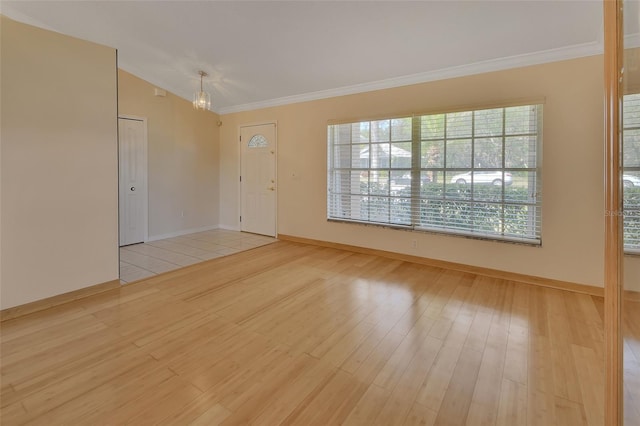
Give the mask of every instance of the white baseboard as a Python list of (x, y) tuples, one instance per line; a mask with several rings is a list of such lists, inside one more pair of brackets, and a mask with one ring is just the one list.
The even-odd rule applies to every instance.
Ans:
[(159, 235), (149, 236), (148, 242), (171, 238), (189, 234), (206, 231), (217, 229), (219, 228), (216, 224), (208, 226), (183, 230), (178, 231)]
[(226, 225), (221, 224), (217, 226), (219, 229), (235, 231), (241, 231), (240, 227), (236, 226)]

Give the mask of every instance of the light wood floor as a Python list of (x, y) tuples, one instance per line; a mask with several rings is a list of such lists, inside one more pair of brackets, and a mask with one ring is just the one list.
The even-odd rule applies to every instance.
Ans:
[(133, 425), (157, 424), (364, 425), (603, 425), (603, 299), (349, 252), (279, 241), (264, 247), (213, 260), (2, 324), (1, 383), (2, 424)]

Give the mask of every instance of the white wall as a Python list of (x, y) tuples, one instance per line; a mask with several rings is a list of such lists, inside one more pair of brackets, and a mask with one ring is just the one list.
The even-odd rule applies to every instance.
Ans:
[[(222, 116), (220, 163), (221, 167), (221, 200), (220, 221), (223, 226), (238, 226), (238, 126), (245, 123), (278, 121), (278, 232), (283, 234), (385, 250), (596, 286), (603, 286), (604, 217), (603, 212), (603, 58), (598, 56), (434, 82), (398, 88), (232, 114)], [(376, 117), (410, 113), (445, 111), (462, 107), (473, 108), (526, 99), (538, 100), (545, 98), (544, 109), (542, 247), (536, 247), (330, 222), (326, 221), (326, 127), (328, 121)], [(418, 249), (412, 249), (410, 242), (418, 240)]]
[(118, 279), (117, 141), (116, 50), (15, 22), (2, 16), (0, 25), (1, 37), (1, 147), (1, 234), (0, 309), (7, 308), (113, 280)]

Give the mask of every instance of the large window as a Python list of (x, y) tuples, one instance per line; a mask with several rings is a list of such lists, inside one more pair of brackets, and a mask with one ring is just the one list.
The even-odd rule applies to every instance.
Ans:
[(626, 251), (640, 253), (640, 94), (630, 94), (623, 97), (623, 173), (622, 177), (624, 188), (623, 198), (624, 210), (624, 243)]
[(452, 233), (540, 244), (540, 161), (542, 105), (520, 106), (428, 115), (413, 116), (328, 125), (328, 219), (369, 223), (420, 230)]

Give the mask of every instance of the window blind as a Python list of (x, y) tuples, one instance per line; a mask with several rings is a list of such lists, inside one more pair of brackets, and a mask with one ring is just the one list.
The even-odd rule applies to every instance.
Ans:
[(540, 244), (541, 212), (540, 160), (542, 105), (528, 105), (450, 113), (411, 116), (382, 120), (328, 125), (328, 219), (369, 223), (427, 231), (444, 232)]

